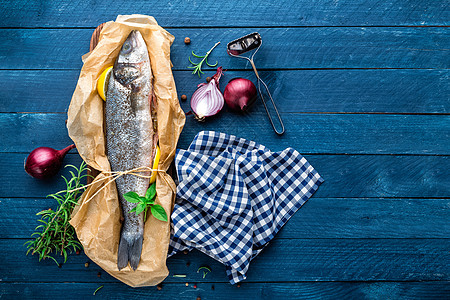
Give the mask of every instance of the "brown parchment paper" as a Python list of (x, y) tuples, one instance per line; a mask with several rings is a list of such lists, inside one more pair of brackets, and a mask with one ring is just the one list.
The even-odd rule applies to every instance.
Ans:
[[(185, 116), (179, 105), (170, 63), (170, 47), (174, 39), (172, 35), (159, 26), (153, 17), (141, 15), (129, 15), (127, 16), (118, 16), (115, 22), (111, 21), (106, 23), (101, 31), (99, 43), (94, 50), (83, 57), (84, 63), (69, 107), (67, 124), (69, 135), (76, 145), (80, 155), (87, 164), (101, 172), (98, 178), (104, 178), (110, 167), (105, 151), (104, 118), (104, 101), (97, 95), (96, 86), (98, 78), (107, 65), (113, 65), (123, 43), (131, 31), (135, 29), (140, 31), (147, 45), (153, 76), (154, 91), (157, 99), (157, 115), (159, 142), (161, 155), (158, 169), (167, 170), (175, 154), (177, 142), (185, 121)], [(170, 233), (170, 222), (162, 222), (149, 215), (145, 224), (143, 246), (140, 263), (135, 272), (128, 266), (120, 271), (117, 267), (117, 253), (121, 227), (121, 211), (115, 183), (111, 183), (94, 197), (91, 197), (108, 181), (96, 183), (86, 189), (72, 214), (70, 222), (74, 228), (87, 256), (114, 277), (133, 287), (155, 285), (161, 282), (168, 274), (166, 262)], [(156, 181), (157, 203), (163, 206), (166, 212), (170, 213), (175, 196), (176, 187), (171, 177), (166, 172), (158, 172)]]

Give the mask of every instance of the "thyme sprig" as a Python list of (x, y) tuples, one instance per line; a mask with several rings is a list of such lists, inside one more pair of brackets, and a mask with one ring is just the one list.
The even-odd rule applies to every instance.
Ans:
[(217, 66), (218, 62), (216, 61), (217, 62), (213, 65), (209, 64), (207, 60), (208, 57), (212, 50), (220, 44), (220, 42), (217, 42), (205, 55), (201, 56), (202, 55), (196, 55), (193, 50), (192, 53), (192, 55), (197, 58), (202, 58), (202, 60), (198, 63), (193, 63), (189, 55), (189, 61), (192, 65), (193, 66), (188, 66), (188, 68), (194, 69), (192, 73), (193, 74), (197, 73), (200, 78), (200, 74), (202, 74), (204, 73), (201, 69), (203, 63), (205, 62), (208, 66), (213, 67)]
[(66, 177), (62, 176), (66, 184), (66, 189), (62, 191), (47, 196), (56, 200), (58, 205), (56, 210), (48, 209), (35, 214), (42, 217), (38, 221), (42, 223), (35, 228), (35, 232), (30, 237), (37, 237), (25, 243), (28, 249), (26, 254), (39, 254), (39, 261), (47, 258), (52, 259), (55, 263), (59, 265), (58, 261), (52, 254), (56, 255), (59, 252), (64, 258), (64, 264), (67, 260), (68, 252), (76, 251), (78, 249), (83, 249), (80, 243), (76, 238), (76, 234), (74, 229), (69, 222), (69, 218), (83, 191), (82, 179), (91, 175), (84, 174), (87, 169), (86, 163), (82, 162), (79, 168), (72, 165), (65, 166), (75, 169), (69, 172), (71, 176), (69, 180)]

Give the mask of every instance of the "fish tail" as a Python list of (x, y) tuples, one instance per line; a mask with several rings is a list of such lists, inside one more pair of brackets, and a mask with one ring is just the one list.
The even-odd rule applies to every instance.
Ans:
[(119, 244), (118, 253), (118, 269), (120, 270), (128, 265), (128, 262), (130, 262), (130, 265), (133, 270), (136, 270), (140, 261), (140, 258), (142, 250), (143, 238), (143, 234), (137, 234), (131, 235), (122, 233)]

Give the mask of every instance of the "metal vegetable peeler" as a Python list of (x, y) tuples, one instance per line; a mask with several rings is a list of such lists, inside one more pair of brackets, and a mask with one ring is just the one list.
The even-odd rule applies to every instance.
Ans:
[[(227, 52), (230, 56), (242, 58), (246, 59), (250, 62), (252, 66), (258, 81), (258, 91), (263, 103), (271, 124), (274, 130), (278, 135), (282, 135), (285, 131), (285, 128), (280, 115), (278, 111), (274, 101), (268, 88), (264, 81), (260, 77), (253, 61), (253, 57), (262, 45), (262, 40), (260, 35), (257, 31), (248, 35), (242, 37), (231, 42), (227, 44)], [(275, 126), (271, 116), (265, 100), (261, 91), (261, 83), (263, 84), (270, 99), (274, 108), (278, 118), (281, 125), (281, 131), (278, 131)], [(250, 57), (240, 55), (251, 51), (255, 50)]]

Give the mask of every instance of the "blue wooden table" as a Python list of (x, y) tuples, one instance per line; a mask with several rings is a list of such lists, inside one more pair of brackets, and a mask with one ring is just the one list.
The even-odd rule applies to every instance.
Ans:
[[(373, 1), (367, 0), (330, 1), (280, 0), (272, 4), (267, 1), (141, 1), (93, 1), (63, 0), (59, 1), (1, 0), (0, 37), (0, 262), (0, 298), (80, 299), (92, 296), (95, 289), (104, 286), (95, 297), (125, 299), (153, 298), (158, 299), (250, 299), (349, 298), (361, 299), (450, 298), (450, 98), (449, 68), (450, 64), (450, 5), (448, 1), (424, 0)], [(150, 14), (175, 37), (171, 55), (178, 94), (192, 95), (196, 85), (204, 80), (189, 72), (187, 59), (191, 51), (204, 52), (218, 41), (223, 42), (211, 55), (211, 61), (217, 60), (227, 71), (221, 85), (222, 89), (229, 79), (239, 76), (255, 80), (254, 74), (244, 60), (229, 57), (224, 49), (227, 42), (254, 31), (261, 33), (264, 44), (254, 59), (261, 75), (268, 84), (286, 125), (286, 133), (280, 138), (271, 128), (261, 103), (257, 103), (250, 113), (241, 115), (225, 109), (220, 115), (202, 124), (189, 115), (178, 146), (185, 149), (198, 131), (217, 130), (254, 140), (276, 151), (291, 146), (303, 154), (324, 178), (325, 182), (311, 200), (292, 218), (271, 243), (251, 264), (247, 279), (239, 287), (228, 284), (224, 266), (197, 251), (168, 259), (170, 273), (159, 291), (156, 287), (133, 289), (111, 277), (94, 264), (84, 267), (89, 260), (83, 253), (70, 255), (68, 262), (59, 268), (51, 261), (38, 262), (37, 256), (25, 256), (25, 243), (37, 224), (35, 212), (55, 206), (54, 201), (44, 197), (65, 187), (60, 177), (44, 182), (30, 178), (23, 170), (23, 161), (29, 152), (40, 145), (60, 149), (70, 144), (65, 125), (67, 109), (82, 65), (81, 56), (88, 51), (92, 31), (99, 23), (115, 19), (117, 14)], [(213, 270), (204, 278), (196, 272), (201, 265), (209, 265)], [(67, 163), (80, 164), (80, 157), (74, 151), (65, 158)], [(182, 107), (186, 112), (190, 110), (188, 102), (181, 102)], [(192, 39), (191, 46), (184, 45), (186, 35)], [(176, 278), (172, 274), (186, 274), (187, 278)], [(215, 70), (206, 69), (210, 77)]]

